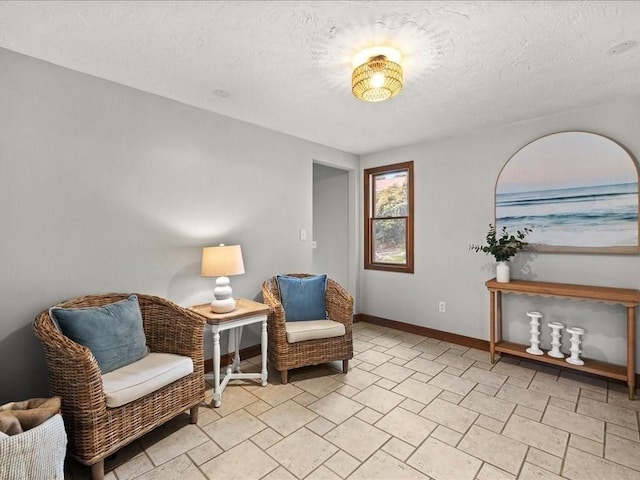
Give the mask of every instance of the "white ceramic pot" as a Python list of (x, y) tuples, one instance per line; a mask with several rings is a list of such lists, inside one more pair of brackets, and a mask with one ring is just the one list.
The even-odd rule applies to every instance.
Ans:
[(496, 270), (496, 281), (502, 283), (508, 283), (510, 280), (510, 269), (508, 261), (502, 261), (497, 263)]

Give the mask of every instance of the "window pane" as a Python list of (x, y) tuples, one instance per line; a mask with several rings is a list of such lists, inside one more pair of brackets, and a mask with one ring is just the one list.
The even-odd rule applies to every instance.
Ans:
[(408, 185), (407, 183), (408, 173), (407, 169), (401, 171), (377, 175), (373, 175), (374, 217), (389, 217), (408, 216)]
[(373, 251), (372, 259), (374, 263), (382, 263), (406, 265), (406, 218), (396, 219), (373, 220)]

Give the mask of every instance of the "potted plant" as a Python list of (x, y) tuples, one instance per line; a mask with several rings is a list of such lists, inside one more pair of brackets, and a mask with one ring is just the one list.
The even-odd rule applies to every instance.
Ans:
[(510, 234), (505, 226), (498, 232), (493, 224), (489, 224), (489, 229), (485, 239), (485, 245), (470, 244), (469, 249), (478, 252), (482, 252), (493, 255), (498, 264), (496, 270), (496, 281), (504, 283), (510, 282), (510, 275), (508, 261), (529, 244), (524, 240), (528, 234), (532, 232), (532, 229), (525, 227), (521, 230), (517, 230), (515, 234)]

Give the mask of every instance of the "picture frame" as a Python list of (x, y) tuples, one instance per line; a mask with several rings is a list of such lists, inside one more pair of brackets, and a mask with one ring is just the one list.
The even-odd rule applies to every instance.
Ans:
[(614, 140), (596, 133), (581, 131), (567, 131), (546, 135), (530, 142), (515, 153), (504, 165), (497, 179), (495, 189), (495, 224), (499, 230), (504, 226), (513, 231), (527, 227), (533, 230), (527, 239), (531, 250), (538, 252), (567, 253), (640, 254), (638, 213), (640, 204), (638, 195), (639, 173), (638, 164), (629, 151)]

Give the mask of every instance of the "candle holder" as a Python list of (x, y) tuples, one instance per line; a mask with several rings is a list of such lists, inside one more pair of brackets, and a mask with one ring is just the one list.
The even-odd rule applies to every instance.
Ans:
[(540, 322), (540, 318), (542, 318), (542, 314), (538, 312), (527, 312), (526, 314), (530, 319), (530, 333), (531, 335), (530, 340), (531, 346), (525, 350), (526, 352), (534, 355), (542, 355), (545, 353), (539, 348), (540, 342), (539, 337), (540, 333), (539, 330)]
[(560, 349), (561, 343), (560, 341), (561, 331), (564, 327), (562, 323), (556, 322), (552, 322), (547, 324), (552, 330), (551, 335), (552, 340), (551, 342), (552, 350), (546, 353), (550, 356), (556, 358), (565, 358), (565, 356), (561, 353)]
[(581, 342), (580, 337), (582, 335), (585, 333), (584, 329), (577, 327), (570, 327), (565, 330), (571, 335), (570, 340), (571, 345), (570, 350), (571, 354), (570, 357), (566, 358), (566, 362), (570, 363), (574, 365), (584, 365), (584, 361), (578, 356), (581, 352), (579, 346)]

